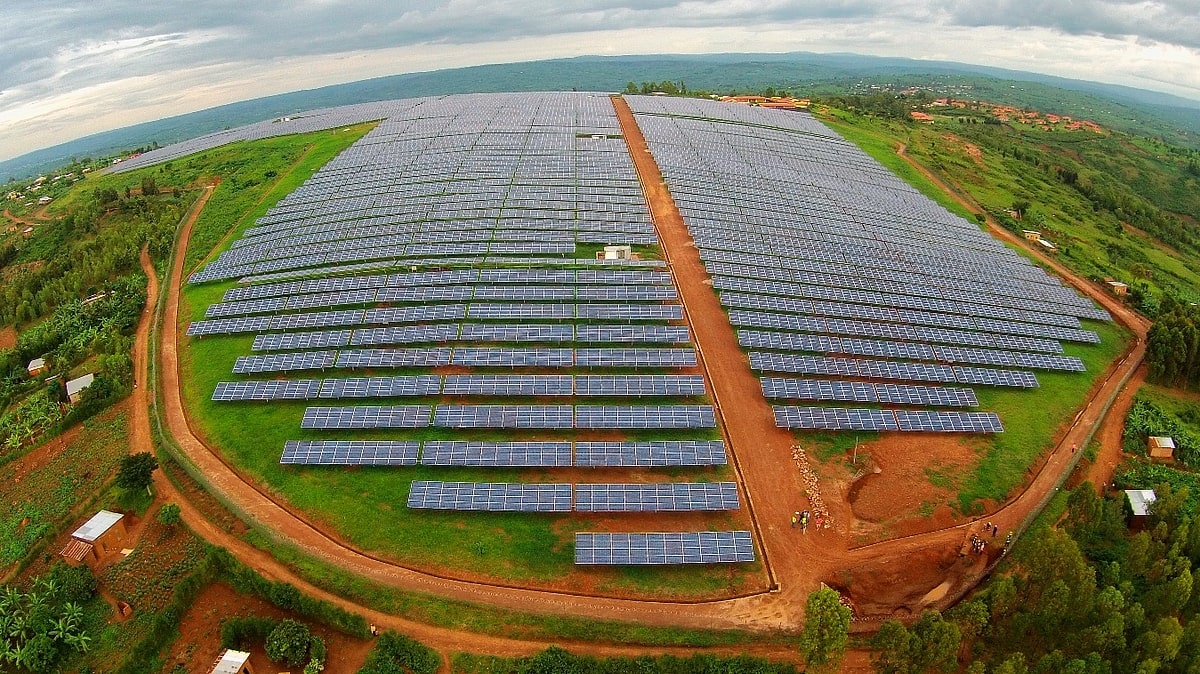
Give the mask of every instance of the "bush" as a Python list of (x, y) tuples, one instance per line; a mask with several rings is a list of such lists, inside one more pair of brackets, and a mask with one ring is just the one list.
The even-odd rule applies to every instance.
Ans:
[(310, 630), (305, 624), (289, 619), (285, 619), (276, 626), (266, 638), (266, 653), (272, 662), (284, 662), (290, 666), (298, 666), (306, 661), (312, 636)]
[(394, 674), (398, 672), (410, 672), (414, 674), (434, 674), (441, 665), (441, 660), (436, 652), (411, 638), (392, 632), (383, 632), (358, 674)]
[(97, 587), (97, 582), (91, 570), (86, 565), (71, 566), (60, 560), (53, 565), (50, 571), (50, 577), (57, 584), (59, 596), (63, 601), (82, 604), (95, 595)]
[(172, 527), (179, 523), (181, 519), (181, 510), (179, 505), (174, 503), (170, 503), (162, 505), (157, 514), (158, 521), (165, 526)]
[(265, 641), (279, 623), (276, 619), (265, 617), (231, 617), (224, 622), (221, 629), (221, 648), (231, 649), (246, 650), (259, 641)]

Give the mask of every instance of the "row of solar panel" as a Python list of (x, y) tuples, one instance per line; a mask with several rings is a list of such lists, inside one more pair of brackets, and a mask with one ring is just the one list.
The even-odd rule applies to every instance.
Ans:
[(1003, 370), (924, 363), (883, 361), (815, 356), (801, 356), (773, 353), (749, 352), (751, 368), (759, 371), (861, 378), (866, 379), (885, 379), (911, 381), (925, 381), (1025, 388), (1035, 388), (1039, 385), (1034, 373), (1021, 370)]
[(761, 377), (761, 386), (764, 396), (769, 399), (814, 400), (828, 401), (865, 402), (900, 405), (922, 405), (956, 407), (978, 407), (979, 403), (972, 389), (900, 384)]
[(764, 348), (793, 352), (838, 353), (954, 363), (965, 363), (1066, 371), (1085, 371), (1086, 367), (1079, 357), (1034, 353), (1003, 351), (906, 342), (868, 340), (817, 335), (738, 330), (739, 344), (752, 348)]
[(543, 319), (566, 320), (574, 319), (656, 321), (683, 320), (682, 306), (675, 304), (624, 305), (620, 304), (450, 304), (437, 305), (330, 311), (310, 313), (207, 319), (193, 322), (188, 326), (187, 335), (194, 336), (364, 325), (380, 325), (460, 320), (466, 318), (501, 320), (506, 319)]
[[(833, 301), (952, 314), (959, 314), (1033, 323), (1045, 323), (1077, 328), (1081, 327), (1078, 317), (1013, 307), (986, 304), (986, 298), (978, 295), (969, 295), (974, 301), (946, 297), (940, 288), (926, 288), (923, 295), (911, 294), (920, 290), (898, 287), (894, 293), (818, 284), (813, 282), (797, 283), (718, 276), (713, 279), (713, 287), (719, 290), (736, 292)], [(840, 282), (841, 277), (853, 283), (855, 278), (829, 274), (815, 275), (822, 282)]]
[(854, 304), (763, 295), (725, 292), (720, 294), (722, 304), (733, 308), (763, 310), (778, 313), (855, 319), (864, 321), (951, 328), (961, 330), (1026, 336), (1077, 342), (1098, 343), (1098, 335), (1091, 331), (1057, 325), (1025, 323), (981, 317), (902, 309), (873, 305)]
[(713, 408), (707, 405), (652, 405), (640, 406), (566, 405), (437, 405), (400, 405), (392, 406), (307, 407), (300, 428), (319, 429), (421, 428), (432, 426), (445, 428), (592, 429), (635, 429), (714, 428), (716, 424)]
[[(464, 267), (501, 266), (512, 268), (531, 267), (542, 268), (546, 267), (569, 268), (578, 267), (614, 270), (621, 268), (640, 268), (649, 269), (666, 267), (666, 262), (657, 259), (619, 260), (552, 257), (527, 255), (523, 256), (453, 256), (440, 258), (406, 259), (401, 261), (385, 260), (353, 264), (334, 265), (318, 268), (308, 268), (243, 276), (236, 281), (241, 284), (270, 284), (335, 277), (368, 272), (399, 270), (411, 271), (417, 268), (451, 269)], [(189, 283), (200, 283), (208, 279), (197, 273), (189, 277)], [(580, 271), (595, 271), (592, 269), (583, 269)]]
[[(383, 259), (394, 259), (403, 262), (404, 258), (434, 256), (503, 254), (575, 254), (575, 243), (543, 243), (518, 243), (414, 244), (357, 249), (339, 252), (296, 256), (242, 265), (222, 266), (213, 261), (197, 273), (207, 280), (235, 279), (242, 276), (309, 267), (318, 267), (341, 263)], [(615, 234), (595, 243), (619, 243), (639, 235)]]
[(937, 410), (888, 410), (864, 408), (832, 408), (785, 406), (773, 407), (777, 426), (783, 428), (809, 430), (852, 430), (875, 431), (930, 432), (998, 433), (1004, 430), (997, 414), (985, 412), (964, 412)]
[(522, 323), (524, 324), (448, 323), (447, 324), (417, 325), (292, 333), (271, 333), (256, 335), (252, 347), (252, 351), (266, 351), (335, 348), (349, 346), (372, 346), (431, 342), (552, 342), (617, 343), (690, 343), (690, 333), (687, 327), (671, 325), (587, 325)]
[[(1111, 315), (1080, 298), (1053, 298), (1033, 294), (1011, 283), (1001, 286), (959, 280), (953, 284), (912, 271), (861, 269), (842, 263), (829, 262), (828, 258), (819, 260), (789, 260), (787, 268), (770, 266), (772, 257), (708, 249), (699, 252), (709, 272), (724, 285), (739, 280), (763, 285), (760, 293), (792, 295), (797, 284), (825, 289), (825, 293), (837, 293), (840, 289), (859, 290), (875, 293), (884, 293), (945, 302), (961, 302), (1027, 311), (1059, 311), (1066, 315), (1099, 320), (1111, 320)], [(730, 287), (742, 291), (745, 287)]]
[(354, 369), (456, 366), (475, 367), (650, 367), (662, 368), (693, 367), (697, 364), (694, 350), (687, 348), (556, 348), (428, 347), (422, 348), (374, 349), (310, 351), (278, 353), (238, 357), (233, 368), (235, 374), (282, 372), (336, 368)]
[(251, 401), (428, 396), (699, 396), (706, 394), (703, 377), (698, 375), (416, 375), (407, 376), (328, 379), (219, 382), (212, 396), (213, 401)]
[(538, 286), (534, 285), (488, 286), (443, 285), (439, 286), (368, 288), (352, 290), (256, 299), (212, 304), (206, 309), (205, 318), (214, 318), (354, 305), (371, 305), (385, 303), (420, 303), (483, 300), (536, 301), (559, 300), (572, 303), (576, 300), (593, 301), (669, 301), (677, 299), (677, 293), (672, 286), (633, 286), (623, 285), (567, 286)]
[(453, 482), (418, 480), (411, 483), (407, 507), (413, 509), (518, 512), (609, 512), (726, 511), (740, 509), (736, 485), (732, 482), (702, 483), (658, 483), (654, 484), (594, 483), (572, 485), (565, 483), (519, 483)]
[(743, 563), (756, 561), (750, 531), (706, 531), (698, 532), (593, 533), (580, 531), (575, 534), (575, 565), (655, 565)]
[(442, 466), (559, 467), (665, 467), (726, 465), (727, 461), (724, 443), (717, 440), (590, 442), (521, 441), (516, 442), (431, 441), (341, 440), (303, 440), (286, 442), (280, 463), (287, 465), (417, 465), (419, 451), (423, 450), (420, 461), (423, 465)]
[(847, 319), (794, 315), (785, 315), (734, 309), (729, 311), (729, 319), (734, 326), (830, 335), (841, 335), (917, 342), (975, 346), (999, 349), (1061, 353), (1063, 348), (1057, 341), (1037, 338), (976, 332), (894, 323), (878, 323)]

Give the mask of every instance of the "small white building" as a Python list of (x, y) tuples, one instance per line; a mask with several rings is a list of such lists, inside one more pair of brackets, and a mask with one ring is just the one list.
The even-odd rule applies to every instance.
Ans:
[(52, 198), (48, 196), (43, 196), (38, 199), (38, 205), (46, 205), (52, 202)]
[(46, 369), (46, 362), (44, 358), (40, 357), (30, 361), (27, 367), (28, 376), (35, 377), (44, 373)]
[(1032, 230), (1022, 230), (1023, 235), (1026, 240), (1033, 242), (1037, 242), (1041, 240), (1040, 232)]
[(1148, 453), (1151, 458), (1173, 458), (1173, 453), (1176, 447), (1172, 437), (1161, 436), (1152, 436), (1148, 438)]
[(1129, 507), (1130, 517), (1130, 528), (1137, 531), (1144, 529), (1152, 506), (1157, 500), (1154, 490), (1125, 490), (1126, 499)]
[(226, 649), (213, 667), (211, 674), (253, 674), (249, 661), (250, 653), (231, 649)]
[(1106, 282), (1111, 292), (1117, 296), (1124, 296), (1128, 293), (1128, 288), (1127, 284), (1115, 280), (1111, 280)]
[(83, 391), (90, 387), (94, 380), (94, 374), (89, 373), (75, 379), (69, 380), (66, 384), (66, 391), (68, 399), (72, 404), (78, 403), (82, 396)]

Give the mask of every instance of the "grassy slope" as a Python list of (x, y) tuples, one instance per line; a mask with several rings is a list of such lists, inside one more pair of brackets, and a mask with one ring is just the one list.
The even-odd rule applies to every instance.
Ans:
[[(284, 467), (277, 462), (285, 440), (331, 437), (299, 429), (306, 402), (216, 404), (208, 399), (217, 382), (228, 379), (237, 356), (250, 353), (251, 335), (194, 340), (181, 354), (185, 402), (198, 429), (234, 463), (300, 509), (328, 525), (357, 546), (374, 553), (426, 568), (456, 568), (503, 581), (560, 580), (574, 572), (572, 532), (588, 528), (584, 517), (495, 513), (448, 513), (406, 510), (409, 483), (416, 478), (476, 481), (552, 481), (557, 478), (543, 470), (398, 467), (383, 469), (327, 469)], [(727, 569), (616, 569), (593, 572), (589, 581), (601, 590), (633, 591), (662, 596), (700, 596), (727, 592), (758, 572), (757, 563), (732, 577)], [(331, 137), (318, 142), (313, 151), (286, 173), (281, 171), (278, 185), (260, 200), (242, 199), (235, 206), (227, 202), (237, 194), (217, 189), (197, 227), (204, 228), (204, 241), (217, 242), (225, 232), (216, 228), (232, 223), (235, 234), (226, 244), (352, 140), (346, 137)], [(181, 314), (197, 321), (232, 283), (186, 287), (182, 300)], [(429, 429), (411, 432), (381, 430), (355, 433), (357, 439), (445, 439), (445, 430)], [(730, 479), (728, 467), (687, 469), (687, 479), (704, 481)], [(735, 520), (724, 513), (705, 517), (705, 527), (734, 528)], [(290, 148), (279, 148), (278, 156), (298, 156), (298, 145), (313, 142), (306, 137), (295, 137)], [(504, 434), (479, 432), (469, 437), (458, 431), (454, 439), (500, 440)], [(208, 250), (188, 249), (189, 263), (207, 257)], [(658, 480), (670, 480), (674, 471), (659, 471)], [(659, 439), (650, 433), (644, 439)]]
[[(982, 408), (999, 413), (1006, 432), (976, 444), (980, 447), (980, 461), (970, 472), (955, 479), (959, 492), (958, 508), (966, 513), (978, 510), (981, 500), (1002, 501), (1021, 483), (1027, 470), (1050, 445), (1054, 435), (1060, 431), (1083, 402), (1092, 384), (1126, 348), (1129, 333), (1118, 325), (1085, 321), (1085, 328), (1096, 331), (1101, 337), (1101, 345), (1064, 344), (1066, 354), (1077, 356), (1084, 360), (1090, 376), (1070, 373), (1036, 372), (1041, 387), (1033, 391), (1014, 391), (1001, 388), (975, 388)], [(924, 194), (956, 214), (969, 219), (972, 215), (894, 153), (899, 142), (909, 143), (909, 154), (917, 154), (913, 147), (936, 142), (926, 135), (927, 127), (853, 117), (835, 111), (833, 120), (825, 120), (836, 130)], [(985, 153), (983, 159), (989, 168), (1000, 160)], [(834, 445), (827, 455), (844, 450), (843, 443)], [(964, 173), (956, 172), (955, 177), (962, 178)], [(919, 152), (933, 151), (931, 146)], [(945, 161), (940, 153), (937, 160)]]

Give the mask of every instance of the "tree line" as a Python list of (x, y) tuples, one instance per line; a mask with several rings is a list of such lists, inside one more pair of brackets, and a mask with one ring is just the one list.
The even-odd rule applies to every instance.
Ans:
[(1155, 321), (1148, 332), (1146, 357), (1150, 381), (1167, 386), (1195, 389), (1200, 388), (1200, 308), (1193, 304), (1180, 301), (1170, 296), (1163, 296)]

